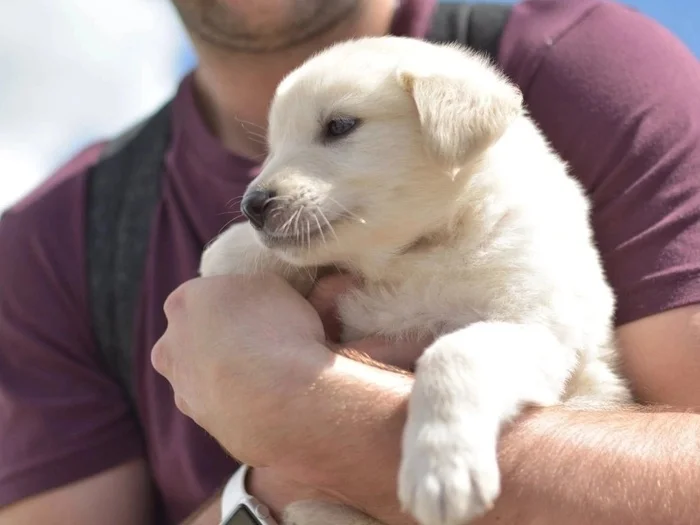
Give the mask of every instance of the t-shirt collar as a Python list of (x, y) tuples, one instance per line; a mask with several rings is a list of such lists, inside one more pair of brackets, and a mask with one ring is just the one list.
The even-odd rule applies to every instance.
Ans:
[[(189, 151), (191, 160), (201, 166), (195, 167), (212, 176), (224, 177), (242, 182), (250, 180), (256, 175), (261, 160), (253, 160), (234, 154), (227, 150), (205, 122), (196, 100), (193, 74), (189, 73), (182, 81), (174, 99), (173, 112), (173, 147), (185, 147)], [(436, 0), (400, 0), (391, 27), (391, 33), (398, 36), (423, 37), (428, 33)]]

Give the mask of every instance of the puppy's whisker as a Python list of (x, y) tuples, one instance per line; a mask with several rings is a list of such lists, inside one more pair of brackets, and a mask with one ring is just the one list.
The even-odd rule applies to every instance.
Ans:
[(307, 244), (307, 251), (311, 251), (311, 234), (310, 221), (308, 217), (306, 217), (306, 224)]
[(316, 279), (315, 271), (314, 273), (310, 268), (301, 266), (303, 267), (296, 267), (300, 270), (302, 270), (306, 273), (310, 280), (315, 281)]
[[(286, 197), (280, 196), (274, 196), (276, 197), (271, 197), (269, 200), (270, 203), (278, 203), (282, 202), (284, 205), (284, 202), (288, 200)], [(276, 215), (281, 214), (284, 210), (285, 209), (281, 206), (275, 206), (272, 213)]]
[(251, 126), (260, 130), (264, 132), (266, 132), (266, 128), (250, 121), (243, 120), (236, 116), (233, 116), (235, 120), (243, 126), (241, 127)]
[(253, 137), (259, 139), (265, 143), (267, 143), (267, 139), (265, 135), (251, 131), (246, 129), (246, 131), (245, 129), (247, 135), (252, 138)]
[(293, 231), (295, 238), (301, 238), (301, 232), (299, 228), (299, 219), (301, 216), (301, 212), (303, 208), (298, 208), (297, 212), (292, 231)]
[(326, 244), (326, 241), (323, 229), (316, 213), (313, 213), (313, 217), (316, 223), (318, 231), (322, 239), (323, 244)]
[(256, 273), (261, 273), (265, 272), (267, 265), (266, 261), (265, 263), (265, 258), (261, 252), (256, 259), (256, 264), (257, 268)]
[[(337, 242), (338, 238), (337, 235), (332, 225), (325, 215), (323, 211), (320, 207), (317, 207), (317, 209), (321, 218), (322, 218), (326, 225), (328, 229), (332, 234), (336, 240)], [(325, 243), (325, 238), (324, 241)]]
[(309, 221), (308, 223), (308, 217), (305, 217), (305, 222), (303, 232), (302, 246), (308, 251), (309, 247), (309, 242), (307, 237)]
[(241, 202), (243, 198), (242, 194), (241, 196), (235, 197), (231, 199), (226, 203), (225, 207), (228, 208), (232, 207), (237, 204)]
[[(251, 137), (249, 133), (249, 139), (253, 142), (261, 145), (267, 147), (267, 143), (266, 142), (261, 140), (256, 137), (252, 136)], [(268, 154), (266, 153), (264, 153), (260, 155), (263, 156)]]
[(262, 262), (261, 264), (262, 257), (260, 253), (257, 253), (255, 257), (253, 263), (254, 272), (255, 274), (259, 273), (261, 268), (262, 268)]
[(244, 217), (244, 214), (243, 214), (239, 212), (222, 212), (217, 215), (220, 216), (233, 215), (226, 224), (228, 225)]
[(267, 131), (262, 127), (257, 125), (251, 122), (245, 121), (235, 117), (236, 120), (241, 124), (241, 128), (245, 131), (248, 137), (254, 142), (267, 146), (267, 137), (265, 134), (256, 132), (249, 129), (249, 126), (255, 127), (259, 129), (264, 132)]
[(270, 214), (269, 218), (272, 219), (273, 219), (281, 214), (282, 214), (283, 210), (279, 208), (275, 208)]
[(341, 211), (338, 215), (339, 218), (347, 219), (358, 223), (364, 225), (368, 224), (365, 220), (355, 215), (349, 215), (346, 213)]
[(301, 215), (300, 218), (298, 226), (296, 230), (297, 239), (300, 244), (302, 249), (305, 249), (306, 245), (306, 241), (305, 228), (304, 230), (303, 223)]
[(269, 198), (269, 201), (272, 202), (288, 201), (290, 199), (286, 196), (274, 196)]
[(241, 218), (243, 217), (243, 214), (237, 214), (237, 215), (225, 223), (220, 229), (218, 233), (220, 234), (225, 230), (232, 224), (236, 222)]
[(299, 214), (301, 209), (297, 209), (288, 219), (279, 229), (280, 232), (285, 236), (288, 232), (297, 215)]
[(278, 231), (283, 234), (286, 234), (289, 227), (294, 217), (293, 213), (283, 224), (278, 227)]
[(331, 197), (326, 197), (343, 211), (343, 216), (349, 218), (353, 219), (362, 224), (366, 224), (366, 221), (361, 217), (355, 214), (348, 209), (335, 199)]
[[(248, 138), (253, 142), (260, 145), (265, 146), (266, 149), (267, 147), (267, 142), (260, 138), (255, 135), (250, 135), (252, 134), (248, 133)], [(266, 155), (266, 150), (265, 153)]]

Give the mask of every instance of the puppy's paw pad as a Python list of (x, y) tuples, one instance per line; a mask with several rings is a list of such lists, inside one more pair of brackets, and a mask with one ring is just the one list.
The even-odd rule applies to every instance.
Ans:
[[(482, 515), (491, 509), (500, 491), (500, 474), (496, 458), (496, 441), (483, 440), (483, 445), (459, 432), (443, 429), (437, 432), (423, 432), (406, 447), (399, 475), (399, 498), (405, 511), (409, 512), (423, 525), (463, 525)], [(442, 435), (443, 439), (435, 438)]]

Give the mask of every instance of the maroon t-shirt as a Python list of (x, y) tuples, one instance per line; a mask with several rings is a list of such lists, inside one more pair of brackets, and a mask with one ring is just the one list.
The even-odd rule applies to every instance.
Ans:
[[(161, 305), (171, 290), (196, 275), (201, 249), (230, 218), (228, 203), (243, 192), (259, 165), (228, 153), (204, 125), (193, 100), (192, 79), (184, 79), (173, 104), (173, 139), (166, 158), (162, 198), (157, 208), (135, 330), (134, 372), (140, 421), (131, 420), (123, 394), (101, 367), (90, 327), (85, 260), (85, 227), (86, 170), (98, 158), (99, 144), (81, 153), (8, 212), (0, 222), (0, 506), (91, 475), (137, 457), (147, 458), (166, 511), (160, 523), (176, 523), (194, 510), (225, 480), (235, 466), (214, 440), (176, 409), (169, 384), (151, 367), (149, 351), (166, 327)], [(531, 113), (589, 191), (593, 201), (593, 220), (605, 267), (619, 298), (617, 321), (623, 323), (700, 300), (700, 64), (680, 42), (657, 24), (626, 7), (598, 0), (527, 0), (515, 8), (503, 35), (499, 63), (521, 87)], [(394, 24), (394, 33), (422, 37), (429, 25), (432, 1), (405, 0)]]

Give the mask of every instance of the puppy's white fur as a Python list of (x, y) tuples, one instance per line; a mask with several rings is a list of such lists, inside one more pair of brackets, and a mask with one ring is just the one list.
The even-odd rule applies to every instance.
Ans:
[[(247, 223), (233, 226), (218, 237), (203, 254), (202, 275), (272, 271), (283, 275), (304, 294), (310, 289), (317, 269), (333, 265), (361, 276), (362, 288), (342, 297), (339, 308), (347, 339), (376, 334), (402, 339), (430, 334), (437, 337), (418, 362), (403, 441), (398, 493), (403, 506), (423, 525), (457, 525), (480, 515), (492, 506), (501, 489), (496, 447), (499, 430), (526, 405), (549, 405), (574, 400), (602, 406), (628, 402), (628, 389), (615, 372), (612, 327), (614, 299), (603, 272), (589, 224), (589, 205), (581, 188), (523, 109), (520, 92), (482, 58), (465, 49), (398, 37), (365, 38), (336, 45), (306, 62), (280, 84), (271, 108), (269, 123), (269, 154), (262, 171), (249, 187), (275, 190), (274, 207), (262, 231), (256, 231)], [(287, 519), (300, 525), (369, 523), (373, 520), (346, 507), (307, 502), (290, 506)], [(359, 118), (357, 128), (334, 142), (323, 137), (325, 121), (338, 116)]]

